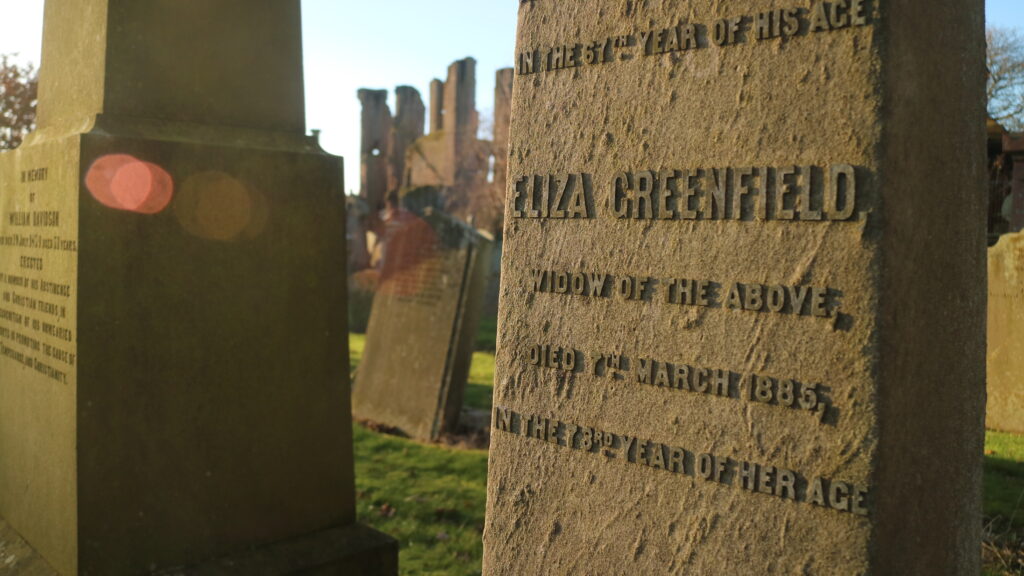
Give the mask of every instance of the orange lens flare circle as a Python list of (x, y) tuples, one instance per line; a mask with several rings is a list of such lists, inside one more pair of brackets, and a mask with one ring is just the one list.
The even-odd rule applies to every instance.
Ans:
[(109, 208), (143, 214), (156, 214), (162, 211), (169, 205), (174, 193), (174, 183), (169, 173), (158, 165), (140, 160), (132, 156), (124, 154), (110, 154), (97, 159), (90, 168), (86, 177), (86, 187), (96, 200)]
[(181, 225), (190, 233), (201, 238), (220, 241), (232, 241), (242, 238), (252, 238), (261, 233), (266, 223), (268, 210), (264, 197), (257, 191), (231, 175), (217, 171), (208, 171), (195, 174), (187, 178), (181, 188), (174, 210)]

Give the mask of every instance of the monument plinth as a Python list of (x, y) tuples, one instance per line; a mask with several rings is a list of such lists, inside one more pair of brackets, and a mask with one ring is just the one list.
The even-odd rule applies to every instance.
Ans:
[[(19, 149), (0, 158), (0, 515), (62, 575), (134, 574), (204, 564), (249, 553), (266, 555), (267, 574), (287, 574), (319, 566), (357, 567), (368, 575), (395, 573), (396, 543), (355, 523), (347, 349), (343, 165), (305, 136), (299, 2), (82, 0), (48, 0), (40, 88), (40, 129)], [(316, 540), (318, 555), (300, 543)]]
[(983, 6), (974, 1), (858, 0), (620, 2), (603, 0), (588, 3), (520, 2), (489, 476), (484, 574), (978, 574), (984, 412), (985, 151)]

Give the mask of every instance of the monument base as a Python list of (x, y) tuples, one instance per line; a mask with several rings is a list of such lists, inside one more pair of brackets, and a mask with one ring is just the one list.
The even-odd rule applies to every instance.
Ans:
[[(349, 576), (395, 576), (398, 571), (398, 545), (394, 538), (359, 524), (325, 530), (317, 533), (243, 552), (193, 567), (178, 568), (162, 572), (162, 576), (285, 576), (299, 574), (310, 576), (344, 575)], [(0, 574), (7, 576), (60, 576), (35, 550), (34, 551), (4, 519), (0, 517)]]

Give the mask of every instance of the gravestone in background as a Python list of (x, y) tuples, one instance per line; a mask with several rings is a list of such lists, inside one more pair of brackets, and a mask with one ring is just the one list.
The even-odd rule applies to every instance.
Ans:
[(633, 2), (598, 0), (582, 8), (571, 2), (521, 1), (511, 141), (484, 561), (484, 574), (978, 574), (979, 567), (981, 468), (984, 408), (985, 205), (984, 6), (972, 0), (789, 0)]
[(1009, 203), (1008, 210), (1003, 213), (1009, 224), (1009, 232), (1014, 233), (1024, 230), (1024, 141), (1019, 137), (1011, 133), (1003, 136), (1003, 152), (1010, 155), (1012, 162), (1011, 191), (1005, 202)]
[(19, 149), (0, 158), (0, 515), (62, 575), (134, 574), (211, 562), (217, 573), (282, 574), (317, 566), (368, 574), (395, 573), (397, 548), (393, 540), (356, 524), (348, 388), (342, 164), (305, 136), (299, 1), (48, 0), (46, 7), (38, 131)]
[(468, 376), (490, 267), (491, 240), (472, 228), (436, 210), (420, 210), (414, 207), (389, 220), (384, 260), (369, 322), (364, 353), (359, 367), (353, 394), (353, 412), (356, 417), (394, 427), (414, 438), (431, 441), (446, 433), (455, 432), (462, 407), (463, 394)]
[(1003, 235), (997, 244), (989, 249), (988, 340), (987, 385), (988, 396), (987, 403), (986, 426), (991, 429), (1020, 434), (1024, 434), (1024, 233)]

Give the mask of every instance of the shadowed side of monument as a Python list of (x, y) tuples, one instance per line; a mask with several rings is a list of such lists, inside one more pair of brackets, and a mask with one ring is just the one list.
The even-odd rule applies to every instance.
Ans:
[(880, 112), (879, 173), (883, 225), (878, 256), (877, 402), (879, 435), (873, 512), (872, 567), (875, 571), (913, 575), (976, 574), (980, 571), (982, 464), (984, 452), (987, 264), (986, 253), (987, 180), (985, 146), (985, 28), (983, 3), (956, 0), (943, 2), (880, 2), (879, 80), (884, 98)]
[(136, 574), (171, 569), (184, 574), (397, 573), (397, 544), (355, 522), (347, 348), (343, 181), (340, 159), (327, 155), (304, 131), (299, 1), (254, 4), (237, 0), (184, 3), (167, 0), (51, 0), (47, 2), (39, 129), (21, 149), (0, 156), (0, 240), (0, 462), (0, 515), (62, 575)]

